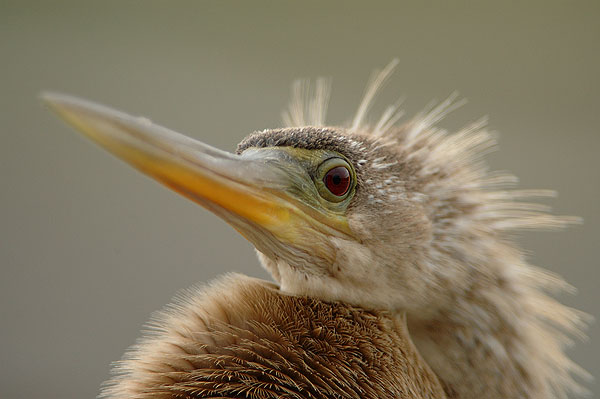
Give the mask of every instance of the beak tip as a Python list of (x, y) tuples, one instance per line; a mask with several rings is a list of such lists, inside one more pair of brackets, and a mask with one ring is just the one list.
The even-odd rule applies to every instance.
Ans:
[(64, 117), (65, 112), (72, 108), (74, 102), (76, 102), (76, 98), (63, 94), (55, 92), (49, 91), (43, 91), (37, 96), (43, 105), (60, 116)]
[(61, 94), (56, 92), (50, 91), (42, 91), (38, 96), (39, 100), (44, 104), (48, 106), (51, 106), (55, 104), (60, 102), (61, 97), (65, 96)]
[(100, 106), (91, 102), (70, 95), (49, 91), (43, 91), (38, 96), (43, 105), (51, 111), (57, 116), (77, 131), (97, 141), (99, 140), (93, 138), (103, 136), (97, 134), (98, 127), (98, 123), (104, 121), (110, 121), (111, 117), (115, 117), (107, 112), (103, 112)]
[(113, 119), (117, 119), (117, 112), (114, 111), (95, 103), (73, 96), (56, 92), (48, 91), (43, 91), (38, 96), (41, 102), (58, 116), (69, 124), (75, 127), (81, 132), (85, 133), (89, 127), (99, 120), (103, 120), (107, 121)]

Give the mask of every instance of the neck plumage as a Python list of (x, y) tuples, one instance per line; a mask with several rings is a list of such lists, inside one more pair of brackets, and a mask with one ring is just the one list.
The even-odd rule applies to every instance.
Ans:
[(423, 318), (422, 314), (408, 315), (408, 325), (414, 342), (423, 357), (445, 386), (449, 398), (469, 399), (474, 398), (506, 399), (523, 398), (564, 398), (568, 392), (583, 393), (582, 388), (572, 379), (571, 374), (585, 375), (584, 371), (565, 356), (564, 347), (569, 343), (568, 334), (581, 334), (580, 329), (583, 325), (582, 314), (564, 306), (543, 293), (542, 288), (563, 288), (565, 284), (560, 278), (521, 262), (508, 263), (495, 263), (488, 268), (472, 268), (466, 280), (471, 281), (465, 290), (453, 296), (442, 309)]

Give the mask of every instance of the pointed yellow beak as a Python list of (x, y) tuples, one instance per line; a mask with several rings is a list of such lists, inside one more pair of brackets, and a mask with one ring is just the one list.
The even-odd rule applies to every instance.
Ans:
[(328, 257), (329, 248), (308, 248), (307, 243), (314, 242), (314, 233), (348, 238), (350, 231), (345, 218), (323, 214), (307, 206), (286, 191), (295, 180), (307, 179), (306, 172), (281, 151), (248, 151), (241, 156), (222, 151), (153, 123), (144, 118), (134, 117), (98, 104), (62, 94), (46, 93), (41, 96), (44, 102), (61, 117), (99, 145), (144, 173), (222, 217), (267, 255), (276, 253), (274, 240), (307, 251), (322, 252), (321, 257)]

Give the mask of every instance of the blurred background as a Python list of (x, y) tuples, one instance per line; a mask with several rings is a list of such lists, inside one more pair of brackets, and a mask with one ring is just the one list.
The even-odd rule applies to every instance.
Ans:
[[(351, 119), (372, 69), (383, 66), (396, 56), (401, 60), (396, 72), (375, 106), (376, 112), (403, 95), (408, 116), (457, 89), (470, 102), (440, 124), (452, 130), (484, 115), (489, 115), (491, 128), (500, 132), (500, 150), (489, 158), (494, 169), (509, 169), (521, 178), (521, 188), (555, 188), (561, 196), (549, 202), (558, 214), (581, 215), (586, 223), (563, 232), (525, 234), (521, 239), (532, 263), (560, 273), (579, 290), (576, 296), (561, 296), (561, 301), (599, 317), (600, 181), (600, 3), (596, 1), (462, 2), (361, 2), (101, 1), (0, 1), (0, 348), (0, 398), (91, 398), (98, 394), (100, 383), (109, 377), (110, 362), (117, 360), (135, 340), (151, 313), (166, 304), (181, 289), (231, 270), (268, 279), (259, 266), (250, 244), (215, 216), (155, 183), (80, 137), (39, 104), (38, 92), (50, 89), (82, 96), (133, 113), (151, 117), (154, 121), (223, 149), (234, 150), (236, 143), (253, 130), (280, 126), (280, 112), (287, 103), (290, 82), (299, 77), (332, 77), (333, 89), (328, 120), (335, 125)], [(569, 353), (578, 363), (598, 377), (600, 364), (600, 332), (597, 321), (589, 330), (590, 341), (577, 344)], [(598, 392), (598, 382), (587, 385)]]

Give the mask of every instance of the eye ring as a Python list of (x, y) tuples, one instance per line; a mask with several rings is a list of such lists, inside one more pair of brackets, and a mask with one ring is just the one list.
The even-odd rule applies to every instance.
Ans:
[(335, 157), (328, 159), (321, 163), (317, 169), (315, 177), (315, 183), (319, 193), (325, 200), (336, 203), (346, 200), (353, 190), (356, 180), (354, 171), (350, 164), (342, 158)]

